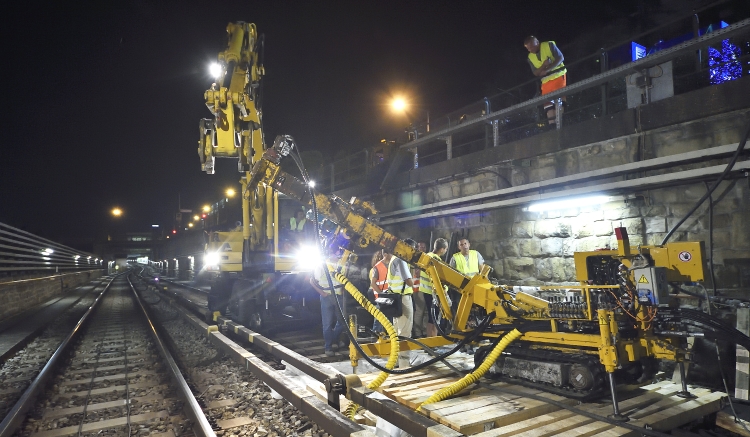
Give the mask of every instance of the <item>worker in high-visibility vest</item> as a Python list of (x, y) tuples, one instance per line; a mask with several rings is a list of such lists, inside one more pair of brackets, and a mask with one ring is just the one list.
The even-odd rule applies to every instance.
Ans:
[[(336, 315), (339, 305), (343, 307), (344, 303), (342, 297), (344, 286), (331, 275), (331, 281), (333, 286), (333, 290), (331, 289), (326, 272), (328, 265), (337, 267), (338, 259), (334, 253), (331, 253), (326, 261), (326, 264), (320, 264), (315, 268), (314, 275), (310, 277), (310, 284), (320, 295), (321, 312), (324, 342), (324, 347), (325, 355), (329, 357), (333, 357), (339, 348), (345, 348), (347, 345), (346, 341), (340, 338), (346, 327), (339, 319)], [(339, 272), (346, 276), (347, 270)]]
[[(393, 325), (399, 336), (411, 337), (412, 331), (414, 314), (412, 301), (413, 287), (413, 282), (410, 268), (405, 261), (393, 255), (389, 264), (388, 275), (389, 292), (394, 293), (401, 294), (402, 304), (402, 315), (393, 319)], [(410, 366), (410, 359), (411, 355), (408, 350), (404, 352), (399, 352), (398, 365), (399, 368), (405, 368)], [(416, 249), (416, 242), (411, 239), (406, 239), (403, 241)]]
[(479, 273), (484, 264), (484, 259), (478, 251), (470, 249), (470, 241), (466, 238), (459, 239), (458, 246), (459, 252), (455, 253), (452, 257), (450, 262), (450, 266), (465, 275), (472, 277)]
[[(379, 293), (386, 292), (388, 289), (388, 268), (392, 255), (383, 250), (379, 250), (374, 253), (371, 264), (372, 266), (369, 273), (370, 283), (370, 290), (372, 293), (373, 301), (378, 298)], [(381, 323), (375, 318), (372, 329), (375, 333), (384, 332), (384, 329)]]
[(295, 212), (295, 216), (290, 218), (290, 230), (293, 232), (297, 232), (301, 233), (305, 231), (305, 226), (307, 222), (304, 211), (298, 210)]
[[(567, 71), (563, 62), (564, 56), (556, 45), (554, 41), (545, 41), (540, 43), (538, 39), (534, 36), (529, 36), (524, 41), (524, 47), (529, 51), (528, 60), (533, 74), (541, 79), (541, 94), (544, 95), (550, 93), (566, 86), (566, 75)], [(555, 102), (551, 101), (544, 104), (544, 108), (546, 112), (549, 125), (555, 125), (556, 115)], [(566, 97), (561, 97), (563, 103)]]
[[(431, 277), (424, 271), (420, 271), (420, 294), (424, 297), (426, 310), (425, 318), (426, 332), (427, 337), (432, 337), (437, 336), (437, 329), (435, 324), (435, 320), (432, 308), (437, 303), (433, 298), (434, 287)], [(448, 248), (448, 242), (443, 238), (439, 238), (434, 241), (432, 252), (427, 253), (427, 255), (436, 259), (441, 259), (447, 250)]]

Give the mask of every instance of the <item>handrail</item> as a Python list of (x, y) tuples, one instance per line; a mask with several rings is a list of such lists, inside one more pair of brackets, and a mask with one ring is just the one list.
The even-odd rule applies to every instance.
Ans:
[(550, 93), (526, 101), (467, 121), (461, 124), (437, 131), (433, 131), (426, 135), (401, 145), (400, 149), (410, 149), (446, 136), (461, 132), (480, 124), (491, 122), (526, 109), (534, 108), (548, 101), (601, 85), (612, 79), (641, 71), (702, 47), (731, 37), (744, 32), (750, 29), (750, 19), (746, 19), (729, 26), (690, 40), (635, 61), (596, 75)]
[(11, 273), (26, 273), (69, 270), (86, 270), (99, 267), (104, 263), (96, 255), (69, 247), (4, 223), (0, 223), (0, 272)]

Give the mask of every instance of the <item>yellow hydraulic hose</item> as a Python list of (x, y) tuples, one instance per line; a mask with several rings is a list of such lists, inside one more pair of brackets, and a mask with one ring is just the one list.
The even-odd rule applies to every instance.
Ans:
[[(389, 337), (391, 344), (389, 358), (385, 366), (389, 370), (393, 369), (398, 359), (399, 347), (398, 335), (391, 322), (375, 305), (371, 304), (363, 294), (343, 275), (337, 272), (329, 265), (328, 267), (331, 274), (338, 282), (342, 284), (349, 294), (363, 307), (379, 321), (385, 329)], [(380, 386), (390, 374), (382, 370), (377, 378), (367, 385), (367, 388), (373, 390)], [(345, 412), (350, 419), (354, 420), (354, 415), (359, 408), (355, 403), (351, 403)]]
[(436, 392), (420, 405), (417, 411), (421, 411), (421, 407), (425, 405), (441, 401), (459, 392), (482, 377), (487, 372), (503, 351), (511, 342), (522, 336), (522, 333), (515, 328), (501, 339), (501, 340), (493, 349), (478, 368), (473, 372), (467, 375), (455, 383)]

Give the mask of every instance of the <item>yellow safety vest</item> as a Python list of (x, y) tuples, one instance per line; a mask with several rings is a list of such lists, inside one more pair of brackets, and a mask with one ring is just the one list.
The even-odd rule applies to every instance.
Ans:
[(473, 250), (469, 250), (468, 266), (467, 267), (466, 259), (462, 253), (458, 252), (453, 255), (454, 261), (455, 259), (456, 269), (463, 274), (471, 277), (479, 273), (478, 251)]
[(405, 280), (400, 275), (396, 275), (392, 274), (392, 266), (393, 262), (400, 259), (395, 256), (394, 255), (389, 263), (387, 278), (389, 286), (391, 292), (395, 293), (408, 295), (413, 293), (413, 288), (405, 286)]
[[(420, 284), (419, 291), (423, 293), (429, 294), (433, 294), (434, 289), (431, 277), (422, 269), (420, 272)], [(426, 254), (436, 259), (441, 259), (437, 254), (431, 252)]]
[[(550, 43), (555, 44), (555, 41), (546, 41), (541, 43), (540, 44), (540, 49), (538, 53), (529, 53), (528, 58), (534, 67), (538, 69), (541, 67), (545, 60), (550, 59), (548, 60), (554, 61), (550, 46)], [(560, 63), (560, 65), (554, 70), (548, 73), (548, 75), (541, 78), (541, 82), (544, 83), (562, 76), (567, 73), (564, 63)]]
[(293, 218), (290, 218), (290, 229), (293, 231), (302, 231), (306, 222), (306, 219), (302, 219), (298, 224), (295, 217), (291, 217)]

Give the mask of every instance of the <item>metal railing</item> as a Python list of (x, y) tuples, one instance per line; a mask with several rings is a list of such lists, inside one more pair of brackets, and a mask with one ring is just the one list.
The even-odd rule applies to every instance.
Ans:
[(346, 157), (335, 161), (328, 166), (324, 168), (319, 185), (319, 189), (327, 189), (332, 192), (336, 189), (345, 188), (355, 183), (366, 179), (371, 167), (369, 149), (364, 149), (347, 156)]
[(0, 277), (55, 273), (102, 268), (103, 260), (92, 254), (74, 249), (8, 225), (0, 223)]
[[(429, 134), (426, 124), (414, 125), (410, 140), (399, 147), (418, 152), (420, 166), (447, 160), (479, 150), (498, 146), (546, 131), (546, 119), (540, 109), (544, 102), (563, 97), (567, 99), (562, 125), (567, 126), (623, 111), (628, 108), (627, 91), (629, 79), (652, 68), (669, 63), (672, 69), (673, 96), (720, 83), (715, 74), (730, 66), (734, 68), (739, 76), (750, 75), (747, 67), (750, 56), (750, 20), (745, 19), (727, 27), (704, 34), (637, 60), (609, 70), (607, 63), (607, 50), (603, 49), (598, 53), (600, 72), (581, 79), (581, 74), (568, 73), (579, 78), (572, 85), (544, 96), (536, 96), (528, 100), (507, 106), (508, 96), (529, 94), (528, 87), (538, 87), (538, 79), (524, 83), (514, 88), (474, 103), (444, 116), (431, 119)], [(577, 66), (592, 73), (592, 68), (582, 68), (582, 62), (592, 60), (593, 54), (580, 60), (566, 64), (570, 73)], [(727, 43), (735, 53), (725, 60), (717, 59), (716, 53), (724, 55)], [(709, 48), (718, 45), (721, 49)]]

